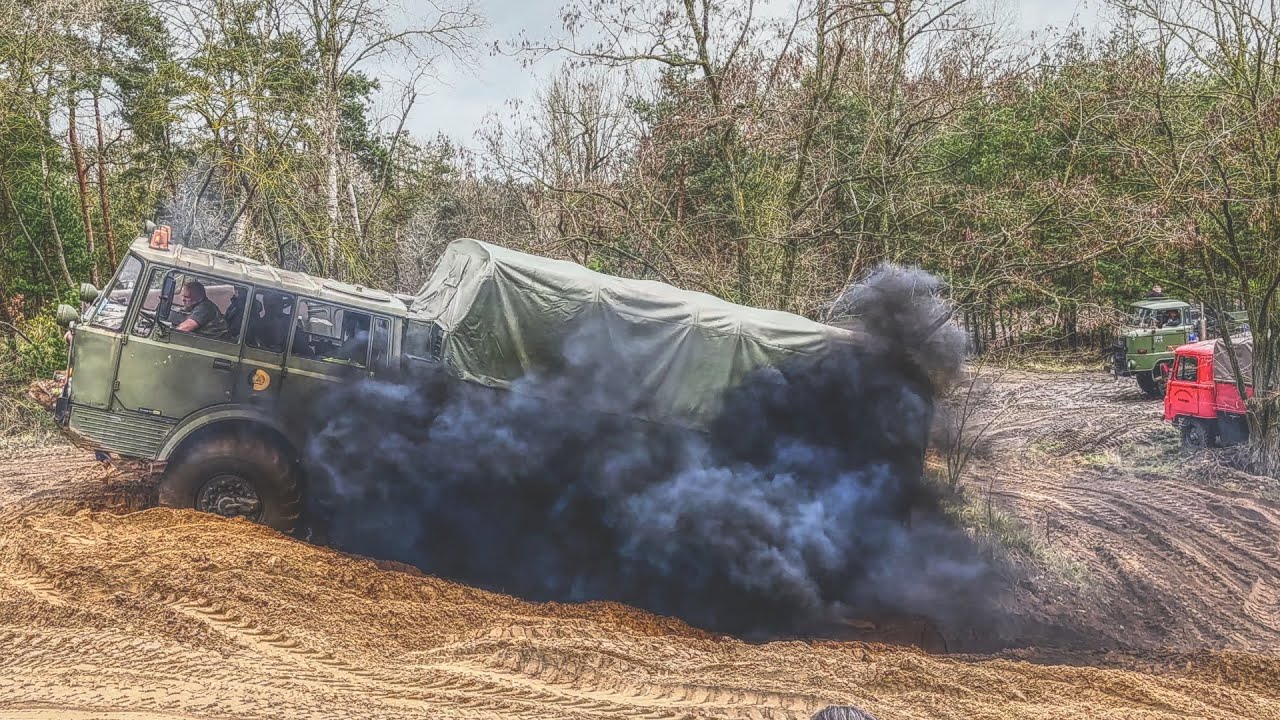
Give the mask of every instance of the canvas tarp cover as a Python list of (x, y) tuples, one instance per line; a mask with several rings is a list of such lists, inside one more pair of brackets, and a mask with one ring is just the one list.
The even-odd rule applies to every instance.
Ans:
[(554, 377), (591, 376), (581, 387), (606, 385), (604, 396), (569, 398), (601, 410), (618, 410), (654, 420), (699, 425), (714, 415), (722, 394), (751, 371), (801, 355), (815, 355), (852, 340), (851, 332), (788, 313), (747, 307), (653, 281), (623, 279), (594, 272), (578, 264), (525, 254), (467, 238), (451, 242), (409, 309), (410, 321), (433, 322), (445, 332), (441, 359), (467, 380), (510, 389), (514, 381), (529, 375)]
[[(1240, 368), (1241, 374), (1246, 384), (1252, 384), (1251, 368), (1252, 364), (1252, 339), (1251, 335), (1232, 336), (1232, 348)], [(1235, 383), (1235, 377), (1228, 350), (1222, 339), (1215, 340), (1213, 365), (1215, 382)]]

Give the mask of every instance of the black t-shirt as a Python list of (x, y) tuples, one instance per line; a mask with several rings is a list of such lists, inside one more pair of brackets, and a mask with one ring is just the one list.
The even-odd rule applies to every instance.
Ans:
[(222, 314), (214, 303), (207, 298), (201, 301), (190, 311), (189, 318), (197, 322), (196, 334), (212, 337), (223, 337), (227, 331), (227, 325)]

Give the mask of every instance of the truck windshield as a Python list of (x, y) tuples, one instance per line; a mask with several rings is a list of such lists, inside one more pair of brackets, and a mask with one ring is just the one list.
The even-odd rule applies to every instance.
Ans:
[(129, 305), (142, 270), (142, 261), (134, 255), (128, 255), (116, 276), (106, 290), (102, 293), (90, 312), (89, 322), (91, 326), (117, 332), (122, 329)]
[(1155, 315), (1154, 311), (1148, 308), (1135, 308), (1130, 316), (1129, 321), (1130, 326), (1135, 327), (1155, 327)]

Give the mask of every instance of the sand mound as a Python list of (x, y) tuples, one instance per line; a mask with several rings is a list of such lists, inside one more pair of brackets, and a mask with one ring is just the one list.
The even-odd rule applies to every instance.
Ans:
[(1034, 647), (988, 656), (936, 656), (917, 650), (859, 642), (776, 642), (754, 646), (616, 604), (536, 604), (436, 579), (397, 564), (352, 557), (294, 540), (249, 523), (150, 507), (153, 490), (143, 467), (106, 465), (68, 445), (35, 448), (10, 439), (0, 442), (0, 720), (15, 718), (540, 718), (806, 718), (829, 704), (859, 705), (883, 720), (1095, 718), (1280, 718), (1280, 659), (1273, 654), (1280, 645), (1276, 534), (1280, 508), (1254, 488), (1190, 478), (1179, 455), (1127, 462), (1128, 443), (1164, 443), (1155, 405), (1095, 377), (1034, 377), (1000, 382), (986, 404), (1007, 411), (994, 423), (986, 454), (976, 462), (975, 477), (995, 477), (991, 490), (1056, 554), (1088, 568), (1084, 588), (1028, 577), (1011, 612), (1120, 651)]
[(1280, 659), (1219, 654), (1113, 659), (1115, 665), (1149, 662), (1148, 671), (1040, 665), (1013, 659), (944, 659), (913, 651), (868, 644), (781, 642), (753, 646), (613, 604), (538, 605), (405, 572), (300, 543), (245, 522), (222, 520), (187, 511), (155, 509), (123, 516), (101, 513), (32, 516), (7, 524), (0, 538), (0, 717), (62, 717), (65, 711), (135, 713), (132, 717), (451, 717), (804, 718), (828, 704), (858, 704), (882, 718), (1199, 717), (1280, 717)]

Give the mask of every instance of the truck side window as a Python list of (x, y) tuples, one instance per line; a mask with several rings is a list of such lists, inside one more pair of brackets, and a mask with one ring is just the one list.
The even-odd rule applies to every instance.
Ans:
[(1177, 379), (1182, 381), (1195, 382), (1198, 378), (1198, 363), (1196, 358), (1188, 356), (1179, 359), (1179, 366), (1177, 375)]
[(121, 267), (120, 271), (109, 287), (101, 294), (95, 305), (90, 323), (91, 326), (113, 331), (122, 330), (132, 296), (142, 270), (142, 262), (137, 256), (129, 255)]
[[(193, 308), (183, 308), (180, 293), (187, 283), (195, 281), (203, 288), (206, 297), (216, 308), (216, 325), (207, 329), (198, 329), (190, 333), (221, 341), (238, 342), (243, 324), (248, 287), (218, 278), (181, 272), (170, 268), (156, 267), (151, 272), (141, 307), (146, 312), (153, 313), (158, 307), (162, 285), (166, 274), (174, 275), (176, 289), (169, 318), (159, 318), (171, 323), (175, 328), (186, 319)], [(147, 338), (152, 333), (151, 320), (139, 313), (132, 334)]]
[(275, 353), (283, 353), (288, 337), (295, 299), (291, 294), (268, 290), (258, 290), (254, 296), (254, 302), (249, 311), (249, 317), (245, 340), (246, 346)]
[(373, 327), (370, 365), (374, 368), (381, 368), (385, 366), (385, 361), (390, 352), (390, 323), (387, 318), (374, 316), (373, 321)]
[(434, 322), (426, 323), (414, 320), (409, 320), (402, 342), (402, 351), (409, 359), (424, 362), (440, 362), (443, 350), (443, 333), (439, 325)]
[(368, 366), (371, 318), (369, 314), (308, 299), (299, 302), (295, 316), (297, 325), (291, 352), (296, 356), (331, 362), (343, 362), (360, 367)]

